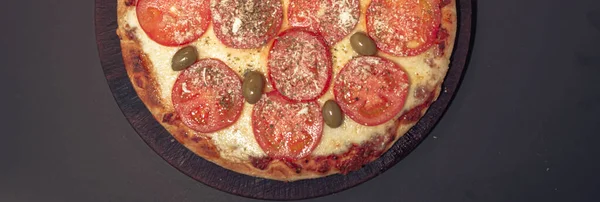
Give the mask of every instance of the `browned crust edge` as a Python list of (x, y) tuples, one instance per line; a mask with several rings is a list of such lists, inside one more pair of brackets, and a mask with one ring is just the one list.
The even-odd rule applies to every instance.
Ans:
[[(232, 162), (221, 158), (217, 148), (209, 137), (194, 132), (185, 126), (172, 111), (170, 106), (165, 106), (159, 97), (159, 86), (153, 75), (151, 63), (143, 51), (139, 42), (132, 33), (132, 29), (126, 26), (125, 17), (127, 7), (136, 5), (137, 0), (118, 0), (117, 12), (118, 26), (117, 33), (121, 40), (123, 58), (126, 70), (135, 90), (142, 101), (152, 113), (157, 121), (162, 125), (173, 135), (176, 140), (198, 155), (209, 161), (227, 169), (248, 175), (270, 179), (285, 181), (290, 181), (322, 177), (333, 174), (344, 173), (358, 169), (365, 164), (376, 159), (391, 147), (405, 133), (397, 132), (399, 127), (411, 127), (425, 114), (431, 103), (439, 97), (443, 79), (436, 86), (426, 104), (426, 106), (418, 109), (418, 120), (403, 121), (402, 116), (397, 120), (393, 130), (388, 130), (387, 134), (381, 135), (384, 139), (370, 141), (370, 144), (384, 143), (382, 148), (368, 152), (375, 152), (370, 156), (363, 156), (365, 151), (356, 146), (352, 147), (364, 152), (359, 155), (353, 150), (341, 155), (325, 157), (309, 157), (297, 160), (293, 162), (288, 162), (266, 158), (260, 158), (245, 162)], [(449, 60), (455, 40), (457, 19), (456, 12), (456, 0), (452, 1), (442, 9), (442, 27), (446, 29), (449, 35), (448, 39), (443, 41), (443, 46), (433, 47), (443, 49), (441, 57)], [(341, 168), (334, 162), (343, 162), (342, 158), (353, 163), (349, 168)], [(393, 140), (386, 138), (394, 136)], [(322, 168), (327, 164), (327, 170)], [(330, 160), (323, 161), (326, 157)]]

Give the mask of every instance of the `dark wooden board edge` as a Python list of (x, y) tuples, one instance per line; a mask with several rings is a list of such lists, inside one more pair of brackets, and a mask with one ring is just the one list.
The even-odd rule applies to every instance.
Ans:
[(256, 199), (279, 200), (292, 200), (312, 198), (339, 192), (355, 186), (375, 177), (396, 164), (405, 157), (421, 143), (443, 115), (448, 107), (459, 86), (468, 59), (471, 46), (472, 26), (473, 20), (472, 16), (476, 0), (457, 0), (457, 10), (459, 22), (456, 40), (449, 71), (444, 82), (442, 91), (437, 101), (433, 103), (423, 118), (392, 146), (382, 157), (359, 170), (345, 175), (335, 175), (317, 179), (288, 182), (283, 182), (252, 177), (237, 173), (223, 168), (205, 160), (187, 149), (176, 141), (172, 137), (154, 118), (136, 94), (124, 68), (119, 39), (116, 33), (117, 24), (116, 17), (116, 0), (95, 0), (95, 26), (96, 40), (102, 67), (109, 86), (118, 105), (127, 119), (138, 134), (154, 151), (171, 165), (192, 178), (209, 186), (233, 194)]

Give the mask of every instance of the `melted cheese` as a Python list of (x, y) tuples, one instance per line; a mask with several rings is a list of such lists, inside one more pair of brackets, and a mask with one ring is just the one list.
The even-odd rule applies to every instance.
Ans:
[(248, 156), (261, 157), (266, 155), (259, 146), (254, 136), (251, 124), (252, 118), (252, 105), (246, 103), (239, 119), (235, 124), (216, 133), (212, 134), (212, 138), (214, 142), (219, 148), (221, 155), (225, 158), (236, 161), (239, 160), (244, 160), (248, 158)]
[[(443, 68), (431, 68), (424, 61), (433, 57), (433, 52), (430, 50), (417, 56), (411, 57), (396, 57), (379, 52), (379, 56), (389, 59), (402, 66), (409, 75), (411, 83), (407, 100), (403, 110), (393, 119), (383, 124), (376, 126), (363, 126), (346, 117), (342, 126), (334, 129), (324, 124), (323, 135), (320, 143), (314, 151), (312, 155), (326, 155), (344, 153), (354, 144), (360, 144), (378, 135), (385, 134), (386, 130), (393, 126), (393, 120), (399, 117), (403, 112), (424, 102), (414, 95), (418, 86), (433, 89), (443, 78), (447, 70), (444, 66), (448, 64), (447, 59), (434, 59), (433, 62)], [(211, 24), (206, 33), (196, 41), (190, 44), (196, 47), (201, 58), (217, 58), (224, 62), (241, 76), (246, 70), (256, 70), (267, 74), (266, 60), (272, 41), (261, 48), (244, 50), (227, 48), (215, 37)], [(244, 108), (239, 120), (231, 126), (222, 130), (209, 134), (220, 152), (222, 157), (237, 162), (246, 160), (250, 157), (258, 157), (266, 155), (259, 146), (254, 137), (251, 124), (252, 105), (245, 103)], [(127, 21), (130, 27), (135, 28), (135, 35), (140, 41), (142, 48), (147, 55), (154, 67), (154, 73), (160, 86), (162, 101), (168, 106), (172, 106), (171, 99), (171, 90), (179, 73), (171, 70), (171, 58), (180, 47), (166, 47), (152, 41), (140, 27), (137, 18), (135, 9), (128, 9), (127, 14)], [(358, 56), (351, 48), (349, 38), (354, 32), (366, 32), (365, 13), (370, 0), (361, 0), (361, 13), (359, 22), (354, 31), (332, 47), (333, 67), (332, 84), (341, 68), (352, 58)], [(284, 18), (281, 31), (288, 29), (287, 10), (288, 0), (283, 0)], [(334, 99), (331, 85), (325, 95), (318, 99), (319, 104), (323, 105), (328, 99)], [(399, 129), (399, 133), (405, 133), (410, 127), (406, 126)], [(339, 16), (343, 20), (347, 20), (348, 16)], [(342, 11), (341, 15), (346, 15)]]

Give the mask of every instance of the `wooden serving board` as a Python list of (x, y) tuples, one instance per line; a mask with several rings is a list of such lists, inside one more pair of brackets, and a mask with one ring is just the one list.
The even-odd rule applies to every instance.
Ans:
[(334, 175), (323, 178), (290, 182), (283, 182), (252, 177), (228, 170), (209, 162), (198, 156), (173, 139), (171, 135), (156, 121), (137, 95), (127, 75), (122, 58), (119, 38), (116, 33), (117, 25), (117, 0), (95, 0), (95, 24), (96, 40), (103, 70), (110, 88), (116, 101), (127, 119), (143, 140), (159, 155), (171, 165), (187, 175), (211, 187), (230, 193), (251, 198), (277, 200), (289, 200), (310, 198), (322, 196), (345, 190), (373, 178), (393, 166), (405, 157), (421, 143), (443, 115), (450, 103), (460, 83), (468, 58), (471, 45), (473, 4), (476, 0), (457, 0), (458, 30), (450, 68), (443, 85), (443, 89), (437, 101), (433, 103), (423, 118), (391, 147), (383, 156), (358, 171), (352, 172), (346, 175)]

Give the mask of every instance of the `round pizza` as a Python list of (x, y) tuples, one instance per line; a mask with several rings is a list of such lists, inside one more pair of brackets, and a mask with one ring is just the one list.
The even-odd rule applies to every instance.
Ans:
[(128, 75), (139, 97), (160, 124), (181, 144), (203, 158), (229, 170), (252, 176), (284, 181), (318, 178), (334, 174), (348, 174), (377, 159), (416, 123), (440, 94), (442, 84), (448, 69), (456, 31), (457, 21), (455, 0), (118, 0), (118, 29), (124, 62)]

